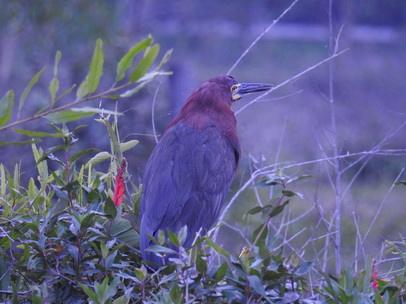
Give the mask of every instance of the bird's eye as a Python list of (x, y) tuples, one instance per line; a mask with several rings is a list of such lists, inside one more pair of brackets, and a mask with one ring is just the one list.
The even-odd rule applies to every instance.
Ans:
[(238, 89), (238, 85), (232, 85), (231, 88), (231, 92), (233, 92), (233, 93)]

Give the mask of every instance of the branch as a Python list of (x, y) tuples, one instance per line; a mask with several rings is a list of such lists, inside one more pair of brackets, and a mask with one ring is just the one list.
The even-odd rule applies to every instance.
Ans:
[(13, 122), (0, 127), (0, 131), (5, 130), (10, 128), (36, 119), (41, 118), (52, 113), (61, 111), (89, 100), (106, 97), (122, 89), (131, 85), (132, 83), (129, 82), (125, 84), (118, 87), (113, 87), (108, 90), (98, 94), (88, 96), (80, 99), (76, 99), (76, 100), (65, 105), (61, 106), (57, 108), (53, 108), (39, 114), (36, 114), (30, 117)]
[(248, 53), (255, 45), (267, 32), (271, 30), (271, 28), (281, 20), (294, 6), (299, 0), (295, 0), (279, 17), (272, 22), (272, 24), (267, 27), (251, 44), (237, 60), (227, 73), (227, 75), (230, 75), (235, 68), (240, 62)]
[(235, 115), (239, 115), (238, 114), (249, 106), (255, 103), (272, 92), (285, 85), (298, 78), (311, 71), (339, 56), (348, 51), (350, 49), (344, 49), (343, 51), (337, 52), (321, 61), (314, 65), (299, 73), (292, 77), (277, 85), (270, 90), (260, 95), (245, 105), (235, 112)]

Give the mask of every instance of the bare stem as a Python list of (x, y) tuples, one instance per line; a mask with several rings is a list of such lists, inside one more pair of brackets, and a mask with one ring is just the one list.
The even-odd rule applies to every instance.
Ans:
[(232, 72), (240, 62), (251, 50), (262, 37), (268, 32), (272, 29), (272, 27), (280, 21), (294, 6), (299, 0), (296, 0), (292, 2), (292, 3), (279, 17), (272, 22), (272, 24), (267, 27), (251, 44), (243, 53), (237, 60), (229, 70), (227, 73), (229, 76)]
[(52, 108), (39, 114), (36, 114), (30, 117), (13, 122), (0, 127), (0, 131), (5, 130), (10, 128), (36, 119), (45, 117), (47, 115), (67, 109), (71, 107), (87, 101), (99, 98), (102, 98), (112, 94), (132, 84), (133, 83), (127, 83), (118, 87), (113, 87), (104, 92), (93, 95), (90, 95), (86, 97), (79, 99), (74, 100), (74, 101), (56, 108)]

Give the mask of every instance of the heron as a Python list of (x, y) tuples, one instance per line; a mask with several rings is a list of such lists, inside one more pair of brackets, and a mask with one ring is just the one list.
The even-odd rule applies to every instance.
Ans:
[(272, 85), (264, 83), (239, 83), (231, 76), (218, 76), (205, 82), (191, 94), (177, 116), (170, 123), (163, 133), (146, 164), (143, 180), (140, 214), (141, 221), (140, 230), (140, 247), (143, 260), (159, 266), (169, 261), (146, 249), (155, 243), (150, 237), (156, 238), (160, 230), (178, 232), (186, 225), (187, 235), (183, 244), (184, 249), (191, 246), (198, 232), (203, 235), (209, 230), (219, 217), (220, 211), (228, 193), (240, 159), (240, 146), (235, 115), (231, 108), (232, 103), (248, 94), (270, 90)]

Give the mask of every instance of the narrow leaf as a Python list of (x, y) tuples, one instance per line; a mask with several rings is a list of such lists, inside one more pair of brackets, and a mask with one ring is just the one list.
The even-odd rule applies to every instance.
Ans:
[(163, 254), (176, 254), (178, 253), (174, 250), (163, 246), (157, 245), (153, 245), (149, 247), (146, 250), (151, 252)]
[(116, 82), (117, 82), (123, 79), (125, 75), (125, 72), (131, 67), (133, 63), (133, 59), (135, 55), (149, 46), (150, 46), (153, 40), (151, 36), (141, 41), (130, 49), (119, 62), (117, 67), (117, 71)]
[(0, 100), (0, 126), (4, 125), (5, 124), (10, 120), (14, 103), (14, 99), (15, 95), (13, 90), (9, 90)]
[(57, 76), (58, 72), (58, 66), (61, 59), (62, 55), (60, 51), (57, 51), (55, 56), (55, 60), (53, 72), (54, 76)]
[(107, 160), (111, 159), (112, 155), (110, 153), (106, 152), (101, 152), (97, 154), (94, 157), (89, 160), (85, 166), (86, 168), (92, 165), (92, 166), (104, 161)]
[(36, 140), (32, 139), (34, 140), (23, 141), (13, 142), (0, 142), (0, 148), (1, 146), (18, 145), (23, 145), (37, 143), (42, 141), (39, 139), (34, 139)]
[(19, 101), (19, 105), (18, 112), (20, 113), (26, 99), (32, 88), (37, 82), (40, 77), (44, 72), (46, 68), (44, 68), (38, 72), (30, 81), (26, 88), (24, 90), (21, 96)]
[(56, 99), (56, 95), (59, 89), (59, 81), (57, 77), (58, 71), (58, 66), (62, 55), (60, 51), (57, 51), (56, 55), (55, 56), (55, 60), (53, 72), (54, 76), (52, 80), (50, 81), (49, 90), (51, 97), (51, 105), (52, 107), (55, 103)]
[(71, 157), (69, 163), (70, 161), (70, 165), (71, 164), (77, 160), (79, 158), (85, 154), (92, 152), (99, 151), (99, 149), (93, 148), (89, 148), (84, 150), (83, 150), (77, 153)]
[(120, 143), (120, 148), (121, 152), (125, 152), (125, 151), (129, 150), (138, 144), (140, 142), (137, 140), (132, 140), (122, 143)]
[(126, 97), (130, 97), (134, 94), (141, 90), (147, 83), (148, 82), (142, 82), (142, 83), (136, 86), (135, 88), (128, 90), (119, 96), (124, 98)]
[(174, 49), (171, 49), (167, 51), (161, 61), (156, 69), (159, 70), (170, 58), (172, 54), (173, 50)]
[(55, 103), (56, 99), (56, 95), (59, 89), (59, 81), (57, 77), (56, 76), (50, 81), (49, 90), (51, 97), (51, 105), (52, 107)]
[(88, 83), (88, 76), (86, 76), (85, 80), (82, 82), (76, 92), (76, 95), (78, 99), (80, 99), (84, 97), (89, 94)]
[(130, 82), (134, 82), (141, 78), (144, 75), (155, 60), (159, 52), (160, 47), (157, 43), (147, 49), (143, 58), (139, 61), (137, 65), (134, 69), (130, 76)]
[(14, 132), (32, 137), (64, 137), (64, 134), (62, 133), (51, 133), (34, 131), (21, 129), (13, 129)]
[(90, 66), (90, 68), (88, 76), (88, 87), (89, 93), (91, 93), (95, 92), (99, 85), (100, 78), (102, 74), (103, 66), (104, 62), (104, 58), (102, 46), (102, 41), (103, 40), (99, 39), (96, 42), (96, 46), (94, 50), (93, 57)]
[(230, 258), (230, 254), (227, 251), (220, 247), (211, 240), (212, 239), (206, 238), (206, 240), (207, 244), (211, 247), (218, 253), (226, 257), (226, 258)]
[(45, 116), (44, 117), (52, 123), (59, 124), (65, 123), (67, 122), (74, 121), (89, 117), (95, 114), (93, 113), (95, 112), (87, 112), (73, 111), (70, 110), (66, 111), (62, 111), (49, 114)]
[(86, 107), (76, 108), (77, 107), (71, 108), (71, 111), (76, 112), (82, 112), (95, 113), (109, 115), (109, 114), (114, 115), (121, 115), (123, 114), (118, 112), (99, 108), (84, 106)]

